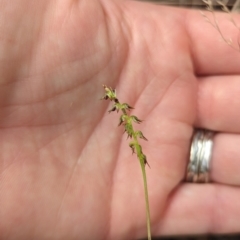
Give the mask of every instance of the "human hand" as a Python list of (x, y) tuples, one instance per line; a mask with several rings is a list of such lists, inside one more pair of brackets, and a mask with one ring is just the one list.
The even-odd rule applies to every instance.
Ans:
[[(139, 126), (150, 142), (142, 144), (152, 169), (147, 169), (153, 235), (235, 232), (240, 230), (239, 190), (240, 178), (238, 172), (240, 163), (238, 150), (240, 126), (239, 121), (240, 90), (239, 73), (240, 54), (219, 41), (220, 37), (203, 19), (197, 11), (175, 9), (143, 3), (127, 1), (88, 0), (76, 1), (15, 1), (1, 1), (1, 79), (0, 190), (0, 239), (134, 239), (146, 236), (145, 206), (141, 173), (138, 161), (132, 155), (121, 129), (117, 128), (118, 118), (115, 114), (107, 115), (107, 104), (97, 100), (103, 95), (102, 83), (117, 88), (119, 99), (133, 105), (137, 116), (145, 121)], [(200, 185), (183, 183), (185, 171), (189, 157), (189, 148), (194, 126), (221, 132), (215, 136), (211, 175), (213, 183)], [(229, 34), (234, 34), (236, 30), (228, 27)]]

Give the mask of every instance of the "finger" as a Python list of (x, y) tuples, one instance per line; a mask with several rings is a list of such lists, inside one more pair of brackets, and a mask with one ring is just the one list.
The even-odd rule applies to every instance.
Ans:
[[(191, 50), (193, 58), (196, 74), (201, 75), (226, 74), (236, 74), (240, 73), (239, 62), (240, 64), (240, 47), (238, 43), (239, 35), (239, 31), (233, 24), (230, 20), (230, 14), (218, 13), (215, 14), (218, 25), (222, 32), (222, 34), (228, 41), (230, 37), (233, 42), (230, 46), (226, 44), (218, 31), (210, 24), (206, 20), (199, 12), (193, 11), (189, 11), (187, 15), (186, 25), (191, 41)], [(212, 23), (214, 20), (212, 14), (209, 12), (204, 12)], [(240, 18), (240, 15), (234, 15), (233, 17), (236, 22), (239, 22)], [(238, 51), (233, 49), (234, 46)], [(186, 16), (183, 17), (186, 19)]]
[(219, 131), (233, 132), (235, 133), (240, 132), (240, 110), (240, 85), (239, 76), (218, 76), (199, 78), (198, 95), (198, 107), (196, 119), (196, 126), (200, 127), (214, 130)]
[(240, 154), (239, 150), (240, 142), (240, 135), (230, 134), (216, 134), (214, 138), (214, 143), (212, 159), (210, 173), (210, 179), (215, 182), (240, 186)]
[(234, 233), (239, 232), (240, 226), (240, 189), (238, 188), (214, 184), (184, 184), (174, 192), (168, 201), (168, 204), (165, 213), (158, 218), (162, 220), (153, 227), (157, 230), (153, 234), (160, 235), (165, 235), (169, 234), (173, 235), (194, 234), (219, 233)]

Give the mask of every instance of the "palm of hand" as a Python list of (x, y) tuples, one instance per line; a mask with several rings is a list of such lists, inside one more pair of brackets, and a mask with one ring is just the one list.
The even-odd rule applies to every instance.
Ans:
[[(129, 149), (121, 128), (117, 128), (117, 118), (116, 114), (106, 115), (107, 104), (97, 100), (104, 94), (101, 88), (102, 82), (117, 88), (119, 99), (135, 106), (134, 114), (145, 120), (139, 127), (150, 141), (142, 146), (152, 168), (148, 171), (149, 193), (154, 231), (171, 232), (175, 227), (177, 232), (185, 232), (185, 229), (177, 228), (174, 222), (170, 224), (170, 217), (175, 216), (176, 222), (180, 218), (181, 212), (172, 213), (175, 209), (187, 208), (188, 200), (181, 196), (186, 195), (191, 201), (190, 192), (173, 194), (173, 190), (179, 187), (184, 176), (193, 126), (197, 114), (196, 83), (190, 49), (191, 44), (185, 28), (181, 24), (181, 13), (176, 11), (170, 12), (163, 8), (161, 14), (152, 7), (148, 6), (150, 18), (144, 17), (145, 5), (129, 2), (101, 4), (97, 1), (72, 1), (53, 3), (49, 1), (48, 5), (42, 2), (35, 6), (25, 14), (25, 8), (20, 9), (7, 32), (4, 42), (10, 52), (1, 65), (3, 73), (1, 88), (1, 179), (0, 184), (2, 205), (1, 216), (5, 221), (0, 224), (0, 233), (3, 232), (3, 238), (14, 234), (26, 239), (54, 237), (59, 238), (104, 239), (108, 236), (114, 239), (124, 239), (145, 236), (145, 214), (142, 179), (139, 164)], [(159, 219), (163, 220), (161, 231), (157, 228)], [(17, 32), (19, 18), (23, 22)], [(178, 207), (177, 200), (182, 205)], [(29, 23), (30, 18), (35, 19)], [(14, 46), (14, 51), (9, 50)]]

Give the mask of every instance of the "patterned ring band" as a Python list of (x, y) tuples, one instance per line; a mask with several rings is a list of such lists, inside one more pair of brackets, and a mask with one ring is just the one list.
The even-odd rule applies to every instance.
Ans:
[(213, 139), (214, 133), (210, 131), (206, 130), (197, 129), (194, 133), (192, 140), (191, 148), (190, 153), (190, 160), (187, 167), (186, 180), (186, 181), (194, 183), (206, 183), (210, 181), (209, 176), (210, 167), (211, 155), (212, 157)]

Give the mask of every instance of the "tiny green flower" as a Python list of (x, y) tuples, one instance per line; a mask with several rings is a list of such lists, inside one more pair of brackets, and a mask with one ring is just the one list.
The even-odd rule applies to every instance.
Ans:
[(134, 133), (134, 131), (131, 123), (127, 122), (129, 123), (126, 123), (124, 126), (126, 134), (127, 132), (128, 137), (132, 138), (132, 137)]
[(129, 145), (129, 146), (132, 150), (132, 154), (135, 153), (135, 143), (134, 142), (130, 142)]
[(137, 131), (136, 134), (138, 137), (147, 141), (147, 139), (143, 134), (141, 131)]
[(150, 169), (150, 166), (148, 162), (147, 161), (146, 155), (142, 154), (141, 153), (140, 159), (144, 164), (145, 166), (147, 164), (149, 167)]
[(139, 124), (140, 123), (143, 121), (137, 118), (137, 117), (132, 115), (131, 118), (134, 122)]
[(102, 99), (106, 99), (104, 100), (111, 99), (109, 100), (114, 101), (116, 98), (117, 100), (116, 95), (116, 90), (111, 88), (112, 87), (106, 87), (108, 86), (104, 85), (103, 86), (105, 90), (105, 94), (104, 97), (100, 98)]
[(119, 126), (126, 121), (127, 117), (128, 116), (124, 114), (123, 113), (120, 117), (119, 125), (117, 126)]
[(124, 109), (130, 111), (131, 109), (135, 109), (134, 108), (130, 106), (126, 103), (123, 103), (122, 105), (122, 109)]

